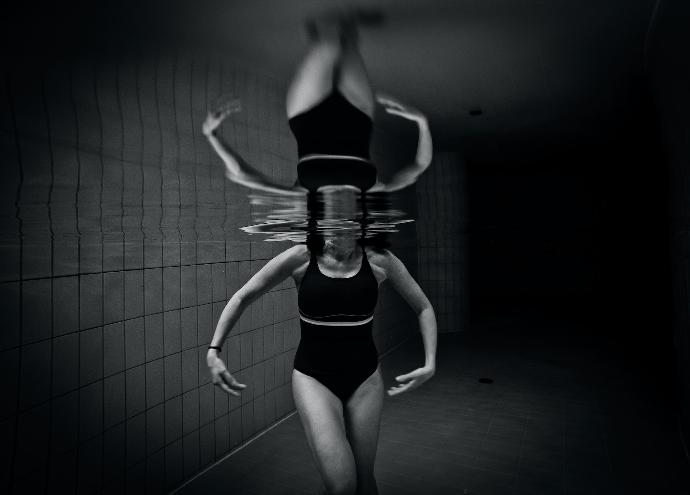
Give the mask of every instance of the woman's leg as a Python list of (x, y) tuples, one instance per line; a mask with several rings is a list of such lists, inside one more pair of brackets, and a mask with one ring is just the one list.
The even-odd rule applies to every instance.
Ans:
[(287, 91), (286, 107), (288, 119), (308, 110), (317, 104), (332, 92), (335, 86), (355, 106), (373, 118), (374, 108), (374, 96), (358, 45), (358, 38), (354, 16), (328, 21), (320, 28), (317, 38), (313, 40), (307, 54), (299, 65)]
[(360, 51), (354, 25), (349, 29), (345, 29), (342, 38), (342, 50), (339, 62), (337, 75), (335, 83), (340, 91), (347, 100), (372, 118), (373, 118), (375, 106), (374, 98), (374, 94)]
[(354, 457), (346, 436), (343, 415), (342, 403), (330, 390), (317, 380), (294, 369), (292, 379), (292, 386), (295, 402), (311, 451), (323, 480), (328, 495), (355, 495), (357, 487), (357, 475)]
[(307, 54), (299, 65), (288, 88), (286, 102), (286, 109), (288, 119), (306, 111), (314, 106), (330, 94), (333, 88), (334, 70), (341, 56), (341, 45), (337, 36), (322, 37), (317, 41), (312, 42)]
[(348, 400), (345, 406), (344, 416), (346, 427), (346, 433), (355, 459), (357, 476), (357, 495), (378, 495), (378, 492), (374, 475), (374, 467), (378, 441), (379, 429), (384, 397), (384, 385), (379, 368), (370, 377), (365, 380)]

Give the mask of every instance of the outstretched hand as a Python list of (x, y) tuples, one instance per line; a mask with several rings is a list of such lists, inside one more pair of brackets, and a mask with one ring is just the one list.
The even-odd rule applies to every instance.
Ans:
[(390, 387), (388, 390), (388, 395), (393, 396), (413, 389), (418, 387), (428, 380), (434, 375), (435, 371), (433, 368), (424, 366), (406, 374), (395, 377), (398, 382), (406, 382), (396, 386)]
[(420, 111), (404, 104), (398, 100), (390, 96), (390, 95), (378, 93), (376, 96), (376, 100), (381, 104), (388, 113), (402, 117), (410, 120), (417, 121), (417, 122), (426, 120), (425, 115)]
[(211, 134), (222, 122), (228, 115), (240, 112), (242, 109), (240, 99), (234, 98), (224, 102), (215, 109), (208, 112), (206, 119), (202, 126), (202, 132), (207, 136)]
[(210, 372), (212, 376), (212, 382), (226, 392), (239, 397), (241, 391), (246, 388), (246, 384), (241, 384), (228, 372), (224, 363), (221, 358), (216, 357), (207, 359)]

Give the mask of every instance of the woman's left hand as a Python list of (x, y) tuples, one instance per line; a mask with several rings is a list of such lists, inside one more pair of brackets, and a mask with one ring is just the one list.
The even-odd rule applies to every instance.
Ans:
[(395, 386), (388, 388), (388, 395), (391, 396), (399, 394), (418, 387), (432, 377), (435, 372), (435, 368), (425, 366), (403, 375), (397, 376), (396, 380), (400, 382), (408, 382)]
[(422, 112), (406, 105), (389, 95), (383, 94), (376, 94), (376, 100), (381, 104), (382, 104), (387, 112), (393, 115), (397, 115), (404, 118), (418, 122), (422, 121), (426, 121), (426, 118)]
[(207, 116), (202, 126), (202, 131), (204, 135), (208, 136), (214, 132), (228, 115), (242, 111), (241, 101), (236, 98), (232, 98), (219, 104), (216, 109), (208, 112)]

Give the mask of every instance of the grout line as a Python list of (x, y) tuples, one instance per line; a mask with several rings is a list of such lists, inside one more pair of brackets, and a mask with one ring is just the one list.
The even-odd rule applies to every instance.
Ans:
[[(60, 334), (55, 337), (60, 338), (66, 336), (85, 331), (122, 323), (123, 325), (128, 322), (149, 316), (161, 315), (163, 318), (165, 313), (176, 311), (180, 311), (186, 309), (197, 308), (202, 306), (211, 305), (221, 302), (228, 302), (225, 300), (213, 301), (196, 305), (182, 307), (159, 311), (148, 314), (144, 314), (111, 322), (105, 323), (91, 327), (87, 327)], [(13, 347), (9, 347), (1, 350), (0, 353), (14, 349), (19, 349), (24, 346), (45, 342), (51, 339), (47, 338), (21, 344)], [(294, 316), (278, 321), (272, 322), (271, 324), (285, 323), (291, 320), (296, 320), (299, 316)], [(265, 325), (262, 327), (252, 328), (242, 331), (237, 331), (237, 336), (259, 328), (263, 328), (269, 325)], [(181, 349), (181, 351), (188, 350), (200, 345)], [(293, 288), (289, 288), (284, 290), (290, 290)], [(277, 290), (271, 292), (280, 292)]]
[[(54, 234), (52, 212), (51, 208), (55, 177), (54, 172), (54, 154), (52, 144), (52, 131), (50, 123), (50, 115), (45, 90), (45, 74), (41, 74), (41, 92), (43, 108), (45, 115), (48, 134), (48, 146), (50, 158), (50, 182), (47, 205), (50, 235), (51, 240), (54, 238)], [(52, 370), (55, 361), (54, 348), (54, 309), (53, 305), (54, 283), (52, 277), (54, 270), (54, 246), (51, 241), (50, 257), (50, 270), (51, 274), (50, 295), (51, 303), (50, 307), (51, 321), (49, 322), (50, 332), (50, 363), (51, 375), (49, 385), (49, 397), (52, 397), (54, 380), (52, 374)], [(49, 424), (48, 429), (49, 433), (47, 441), (46, 470), (46, 475), (50, 480), (51, 459), (53, 444), (53, 425), (54, 401), (49, 400), (48, 409)], [(46, 491), (48, 488), (46, 483)]]
[[(196, 266), (212, 265), (222, 263), (236, 263), (258, 261), (270, 261), (272, 257), (267, 258), (243, 259), (236, 260), (216, 261), (197, 263), (171, 264), (162, 264), (159, 266), (153, 266), (134, 268), (125, 268), (118, 270), (90, 271), (81, 271), (52, 276), (41, 276), (2, 280), (0, 284), (11, 283), (17, 283), (25, 281), (34, 281), (82, 276), (87, 275), (95, 275), (126, 272), (138, 272), (143, 270), (147, 270), (171, 268), (178, 268)], [(183, 244), (188, 243), (183, 241), (175, 242), (168, 242), (161, 240), (161, 244)], [(220, 244), (225, 241), (199, 241), (202, 242), (212, 242)], [(273, 289), (268, 292), (275, 292), (282, 289)], [(258, 241), (246, 241), (247, 246), (251, 242), (260, 242)]]
[[(34, 404), (26, 408), (17, 410), (16, 414), (5, 417), (4, 419), (11, 417), (41, 406), (48, 402), (68, 395), (75, 392), (79, 392), (83, 389), (93, 384), (119, 374), (127, 374), (127, 372), (147, 364), (160, 360), (164, 360), (167, 355), (148, 362), (146, 361), (121, 370), (93, 381), (85, 383), (67, 391), (54, 396), (45, 401)], [(246, 370), (257, 364), (264, 363), (276, 357), (281, 354), (289, 354), (290, 350), (280, 352), (279, 354), (275, 354), (256, 363), (243, 368), (240, 368), (235, 371), (241, 371)], [(198, 352), (200, 348), (205, 347), (205, 343), (197, 346), (181, 350), (179, 353), (181, 355), (184, 351), (195, 350)], [(179, 396), (184, 396), (184, 394), (192, 390), (192, 389), (170, 398), (172, 399)], [(167, 356), (171, 356), (178, 353), (172, 353)], [(90, 329), (85, 329), (84, 332), (88, 331)], [(28, 345), (32, 345), (36, 343), (26, 344)], [(79, 333), (77, 332), (73, 332), (70, 334)], [(39, 342), (46, 342), (44, 340)]]
[[(148, 475), (149, 447), (148, 433), (149, 429), (149, 413), (153, 408), (148, 407), (148, 380), (147, 365), (152, 361), (148, 361), (146, 309), (146, 234), (144, 225), (145, 217), (145, 183), (144, 156), (144, 133), (142, 128), (142, 136), (139, 152), (141, 180), (140, 196), (141, 200), (140, 206), (141, 210), (141, 221), (139, 229), (141, 233), (141, 264), (139, 270), (141, 271), (143, 288), (142, 293), (142, 304), (143, 308), (142, 323), (144, 335), (143, 349), (144, 353), (144, 361), (139, 365), (143, 367), (143, 376), (144, 400), (142, 412), (145, 431), (143, 441), (144, 479)], [(141, 75), (141, 62), (138, 58), (134, 64), (134, 92), (136, 96), (136, 112), (139, 117), (140, 126), (143, 121), (142, 115), (140, 79)], [(163, 390), (163, 423), (165, 426), (165, 394)], [(123, 251), (123, 269), (127, 262), (127, 253)], [(125, 450), (125, 462), (128, 461), (126, 448)], [(123, 331), (126, 339), (126, 329), (123, 324)], [(125, 359), (128, 351), (125, 343)], [(127, 235), (123, 235), (127, 245)], [(161, 301), (162, 310), (165, 302)], [(161, 273), (161, 287), (163, 284)], [(124, 404), (127, 404), (126, 395)], [(160, 320), (164, 320), (163, 315)]]
[(234, 449), (196, 474), (169, 493), (171, 495), (182, 489), (187, 485), (213, 468), (217, 465), (223, 462), (228, 458), (248, 446), (256, 440), (293, 416), (298, 411), (294, 410), (267, 428), (249, 438)]
[[(121, 426), (125, 426), (129, 420), (146, 413), (149, 410), (160, 406), (164, 406), (165, 401), (154, 404), (151, 408), (143, 410), (112, 425), (107, 429), (86, 437), (82, 440), (78, 440), (76, 446), (65, 451), (66, 453), (73, 452), (78, 452), (83, 445), (100, 436), (106, 436), (104, 434)], [(169, 442), (164, 441), (163, 446), (152, 452), (151, 455), (172, 444), (190, 434), (199, 431), (204, 427), (209, 425), (221, 417), (219, 416), (201, 425), (197, 428)], [(259, 398), (264, 396), (271, 392), (275, 393), (280, 388), (286, 384), (281, 384), (256, 397)], [(182, 394), (174, 397), (168, 400), (174, 400), (178, 398), (182, 400), (184, 394), (191, 391), (190, 390)], [(229, 416), (231, 412), (241, 409), (240, 405), (224, 414)], [(138, 461), (133, 464), (134, 466), (145, 459)], [(150, 457), (147, 453), (146, 459)]]
[[(81, 179), (82, 165), (79, 151), (75, 155), (75, 160), (77, 164), (77, 178), (74, 196), (75, 204), (75, 224), (78, 240), (76, 244), (77, 250), (77, 268), (80, 273), (82, 268), (81, 257), (82, 253), (81, 244), (82, 234), (79, 223), (79, 193), (81, 186)], [(75, 122), (75, 139), (78, 150), (81, 141), (80, 130), (79, 113), (77, 109), (77, 105), (74, 94), (74, 68), (69, 66), (69, 75), (70, 100)], [(81, 299), (82, 275), (77, 275), (77, 356), (81, 356), (81, 308), (82, 304)], [(74, 469), (74, 477), (75, 483), (78, 487), (79, 475), (79, 449), (82, 445), (80, 442), (77, 449), (77, 458)], [(80, 426), (82, 421), (81, 412), (81, 386), (77, 394), (77, 421)], [(80, 364), (81, 360), (77, 358), (77, 383), (79, 383), (81, 378), (81, 368)], [(77, 439), (81, 434), (81, 426), (77, 432)]]
[[(101, 466), (100, 473), (99, 490), (102, 490), (105, 484), (105, 461), (106, 449), (105, 444), (106, 442), (104, 433), (106, 408), (105, 399), (106, 393), (105, 386), (105, 347), (104, 330), (105, 310), (106, 302), (104, 298), (105, 290), (105, 277), (101, 275), (100, 280), (101, 300), (100, 325), (95, 328), (100, 328), (101, 348), (101, 376), (97, 381), (101, 381), (101, 408), (99, 434), (101, 437)], [(104, 250), (105, 242), (103, 231), (103, 201), (105, 178), (105, 172), (102, 152), (99, 152), (100, 176), (99, 220), (100, 224), (100, 271), (103, 272), (105, 260), (104, 259)], [(95, 67), (93, 77), (93, 86), (95, 105), (98, 114), (99, 130), (99, 138), (100, 150), (103, 150), (103, 117), (99, 100), (98, 81), (98, 67)], [(53, 402), (51, 398), (51, 408)]]
[[(120, 64), (116, 61), (114, 65), (115, 72), (114, 83), (114, 93), (120, 125), (120, 161), (124, 164), (125, 124), (121, 98), (120, 79)], [(124, 420), (122, 420), (124, 441), (124, 466), (121, 472), (125, 486), (127, 482), (127, 443), (129, 436), (128, 425), (130, 418), (127, 417), (127, 370), (122, 370), (124, 402), (123, 406), (124, 412)], [(127, 242), (124, 230), (124, 215), (119, 215), (120, 229), (122, 233), (121, 242), (121, 250), (122, 256), (119, 265), (124, 271), (125, 265), (125, 251)], [(121, 172), (120, 211), (124, 211), (125, 181), (125, 176), (124, 167), (118, 168)], [(122, 321), (122, 329), (123, 367), (126, 368), (126, 330), (124, 321)], [(125, 295), (125, 277), (123, 274), (121, 287), (122, 301), (122, 310), (121, 314), (123, 318), (126, 312)], [(105, 341), (105, 329), (106, 325), (103, 321), (103, 337)], [(116, 428), (120, 423), (117, 423), (111, 427)], [(106, 430), (103, 434), (105, 439)], [(105, 364), (105, 353), (103, 359)]]
[[(179, 158), (180, 153), (179, 136), (179, 131), (177, 123), (176, 92), (176, 82), (177, 56), (175, 55), (173, 60), (171, 80), (172, 96), (172, 102), (171, 106), (175, 123), (176, 159), (178, 194), (179, 203), (177, 223), (180, 245), (180, 265), (182, 257), (182, 239), (179, 221), (181, 217), (182, 202), (180, 189)], [(160, 154), (159, 159), (159, 164), (161, 175), (160, 183), (161, 201), (161, 207), (163, 203), (164, 180), (163, 135), (161, 121), (158, 86), (159, 80), (159, 67), (160, 59), (154, 66), (154, 77), (153, 88), (157, 122)], [(167, 474), (166, 449), (168, 443), (167, 434), (166, 405), (167, 400), (165, 390), (166, 379), (165, 370), (165, 342), (164, 340), (163, 359), (163, 399), (161, 403), (163, 415), (163, 486), (167, 486), (168, 472)], [(161, 272), (161, 309), (165, 312), (165, 275)], [(179, 271), (178, 286), (179, 304), (181, 307), (182, 289), (182, 271), (180, 266)], [(181, 416), (183, 417), (184, 393), (182, 383), (184, 374), (180, 375), (180, 400), (182, 404)], [(161, 232), (161, 239), (165, 239), (161, 227), (164, 215), (162, 206), (159, 228)], [(143, 146), (145, 132), (142, 124), (142, 165), (144, 161)], [(181, 431), (180, 439), (184, 439), (184, 424), (181, 424)], [(180, 348), (182, 347), (181, 338), (181, 312), (180, 315)], [(145, 458), (147, 463), (151, 456), (147, 451)], [(163, 315), (163, 333), (165, 336), (165, 320)], [(180, 351), (180, 366), (182, 366), (182, 351)], [(197, 321), (195, 326), (198, 326), (198, 309), (196, 309)], [(137, 97), (139, 100), (139, 91), (137, 87)], [(165, 259), (161, 258), (162, 265)], [(195, 304), (198, 308), (198, 299)], [(142, 219), (144, 213), (142, 208)], [(146, 313), (146, 307), (143, 312)]]
[[(63, 138), (53, 138), (53, 143), (55, 148), (62, 150), (78, 151), (91, 157), (97, 155), (97, 150), (89, 144), (82, 144), (79, 148), (75, 143)], [(39, 142), (45, 142), (48, 137), (32, 132), (18, 130), (14, 133), (4, 129), (0, 129), (0, 134), (5, 135), (15, 136), (34, 143)], [(122, 144), (119, 149), (121, 157), (114, 154), (117, 150), (113, 148), (106, 149), (102, 154), (103, 158), (114, 159), (118, 160), (122, 158), (121, 163), (127, 165), (138, 165), (140, 164), (124, 158), (124, 153), (125, 149), (131, 152), (131, 148), (126, 148)], [(287, 157), (283, 154), (279, 154), (275, 151), (265, 150), (263, 152), (277, 162), (284, 162), (286, 166), (293, 166), (293, 157)], [(247, 124), (247, 129), (252, 130), (261, 131), (262, 134), (281, 136), (287, 134), (282, 132), (278, 133), (272, 132), (267, 128)], [(180, 158), (179, 160), (180, 164), (192, 168), (198, 164), (197, 162)], [(154, 159), (151, 155), (144, 157), (151, 160), (144, 160), (145, 166), (151, 166)], [(241, 151), (249, 150), (250, 146), (247, 144), (240, 147)], [(145, 127), (144, 131), (154, 129), (151, 127)], [(218, 176), (208, 178), (210, 180)]]

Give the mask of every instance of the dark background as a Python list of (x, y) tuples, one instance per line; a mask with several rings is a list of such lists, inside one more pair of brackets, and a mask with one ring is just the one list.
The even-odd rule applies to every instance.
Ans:
[[(386, 25), (362, 32), (362, 50), (374, 84), (427, 112), (435, 141), (436, 162), (402, 202), (428, 223), (396, 241), (438, 310), (441, 331), (490, 332), (494, 321), (516, 321), (521, 332), (574, 334), (608, 342), (613, 354), (637, 366), (640, 382), (656, 389), (687, 440), (690, 434), (690, 130), (690, 76), (687, 52), (690, 9), (683, 0), (477, 2), (375, 1), (386, 14)], [(146, 367), (152, 377), (161, 361), (206, 346), (201, 332), (188, 344), (154, 351), (107, 373), (107, 325), (154, 316), (141, 301), (141, 311), (109, 320), (87, 312), (92, 277), (102, 277), (99, 304), (103, 305), (107, 274), (141, 272), (140, 299), (148, 292), (147, 271), (193, 266), (201, 288), (209, 264), (225, 264), (230, 289), (274, 254), (270, 248), (231, 236), (250, 219), (242, 190), (221, 183), (222, 176), (197, 131), (211, 100), (223, 90), (241, 94), (248, 110), (238, 123), (239, 143), (255, 159), (278, 157), (269, 173), (289, 183), (294, 149), (282, 116), (284, 87), (305, 47), (302, 19), (324, 8), (321, 2), (261, 2), (14, 4), (2, 21), (3, 43), (3, 300), (7, 316), (2, 351), (7, 390), (15, 392), (2, 416), (7, 483), (53, 478), (53, 456), (71, 467), (75, 486), (92, 487), (90, 456), (116, 444), (126, 479), (137, 487), (143, 458), (156, 467), (162, 455), (123, 434), (152, 423), (163, 430), (161, 404), (148, 402), (115, 418), (70, 424), (79, 437), (65, 442), (66, 455), (43, 445), (21, 448), (57, 429), (52, 418), (79, 416), (95, 387), (122, 409), (131, 402), (111, 391)], [(135, 248), (114, 265), (102, 249), (100, 265), (83, 253), (107, 243), (102, 224), (83, 223), (85, 245), (61, 234), (63, 206), (76, 203), (85, 215), (98, 206), (108, 212), (107, 192), (117, 189), (101, 171), (122, 168), (124, 177), (136, 165), (143, 187), (128, 192), (125, 178), (116, 184), (138, 202), (151, 187), (179, 191), (171, 203), (185, 213), (190, 236), (176, 238), (178, 257), (148, 257), (145, 240), (122, 230), (109, 232)], [(183, 473), (189, 476), (265, 425), (259, 420), (221, 448), (207, 440), (231, 427), (245, 404), (218, 406), (206, 382), (165, 397), (172, 418), (191, 392), (202, 405), (194, 427), (165, 423), (174, 439), (166, 458), (181, 459), (189, 452), (182, 434), (195, 436), (196, 458)], [(384, 175), (409, 152), (411, 133), (383, 117), (379, 138)], [(59, 317), (61, 283), (74, 278), (77, 299), (86, 297), (63, 333)], [(227, 294), (215, 298), (197, 294), (192, 305), (205, 326)], [(108, 133), (88, 132), (119, 113), (125, 140), (108, 142)], [(208, 229), (210, 206), (229, 208), (227, 230)], [(227, 236), (233, 246), (217, 260), (198, 245)], [(55, 358), (63, 352), (86, 370), (100, 368), (95, 375), (72, 370), (65, 379)], [(47, 129), (39, 116), (56, 101), (67, 118)], [(273, 420), (290, 409), (286, 384), (274, 383), (280, 407), (273, 404)], [(79, 174), (52, 158), (62, 150), (82, 155)], [(123, 97), (98, 115), (94, 88)], [(401, 322), (400, 301), (386, 295), (382, 310), (393, 323)], [(390, 346), (412, 331), (402, 324), (393, 331), (379, 333), (381, 345)], [(288, 335), (281, 350), (266, 359), (290, 362), (292, 330), (280, 328)], [(88, 81), (65, 92), (49, 83), (57, 72), (71, 82)], [(158, 101), (158, 118), (126, 112), (137, 100), (145, 110)], [(258, 318), (240, 330), (253, 333), (280, 322)], [(91, 344), (105, 348), (100, 362), (83, 361)], [(80, 260), (66, 268), (55, 260), (72, 249)], [(253, 374), (260, 362), (242, 357), (236, 368)], [(158, 143), (183, 142), (171, 156), (156, 148)], [(151, 216), (142, 210), (128, 210), (142, 228)], [(38, 371), (27, 365), (37, 356), (54, 356)], [(142, 149), (129, 146), (125, 133), (141, 134)], [(165, 224), (164, 202), (156, 195), (162, 213), (152, 219), (154, 228)], [(159, 93), (146, 93), (153, 71)], [(80, 129), (81, 141), (72, 141), (71, 124)], [(171, 162), (178, 178), (165, 179)], [(180, 114), (181, 95), (190, 101)], [(109, 459), (97, 457), (99, 470)]]

